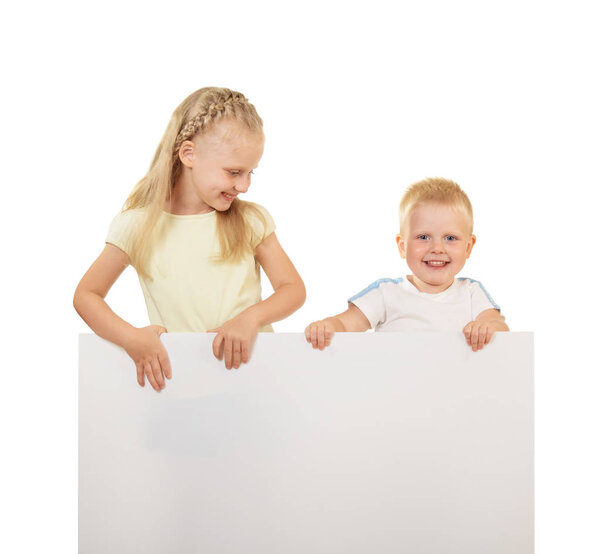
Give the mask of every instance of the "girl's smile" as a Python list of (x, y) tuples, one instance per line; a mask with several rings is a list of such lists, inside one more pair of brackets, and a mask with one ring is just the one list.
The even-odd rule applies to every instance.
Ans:
[(228, 210), (235, 198), (241, 193), (246, 193), (250, 186), (252, 173), (261, 159), (264, 147), (264, 138), (262, 133), (253, 132), (235, 120), (224, 120), (219, 122), (209, 131), (183, 143), (180, 149), (179, 157), (183, 167), (172, 193), (168, 211), (178, 215), (209, 213), (214, 210), (223, 211)]

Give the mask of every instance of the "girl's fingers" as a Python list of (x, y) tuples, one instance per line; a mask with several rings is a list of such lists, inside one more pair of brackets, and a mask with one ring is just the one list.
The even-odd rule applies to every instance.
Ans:
[(158, 352), (158, 359), (161, 367), (164, 374), (167, 379), (171, 379), (172, 375), (172, 372), (168, 356), (165, 352)]
[(223, 348), (225, 364), (226, 369), (231, 369), (232, 365), (232, 361), (233, 347), (231, 339), (225, 339), (224, 342), (224, 350)]
[(161, 368), (160, 364), (157, 358), (151, 360), (150, 364), (152, 369), (153, 374), (158, 385), (161, 390), (165, 387), (164, 379)]
[(145, 385), (145, 382), (143, 369), (141, 365), (137, 364), (136, 363), (137, 380), (138, 384), (142, 387), (146, 386)]
[(160, 388), (156, 382), (155, 378), (153, 374), (152, 368), (150, 363), (146, 362), (145, 364), (144, 362), (144, 373), (148, 381), (155, 390), (159, 391), (161, 389)]
[(237, 369), (240, 367), (242, 355), (241, 351), (242, 347), (240, 341), (236, 340), (233, 344), (233, 355), (232, 364), (233, 368)]
[(221, 334), (217, 334), (217, 335), (213, 341), (212, 347), (213, 349), (213, 353), (216, 358), (220, 360), (222, 359), (222, 345), (224, 338)]

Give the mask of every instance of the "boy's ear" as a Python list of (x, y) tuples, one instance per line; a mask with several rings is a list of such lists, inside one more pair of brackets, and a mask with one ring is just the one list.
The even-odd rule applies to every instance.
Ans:
[(467, 246), (466, 257), (467, 258), (469, 258), (472, 251), (472, 249), (476, 241), (476, 237), (475, 235), (471, 235), (471, 237)]
[(403, 237), (399, 234), (397, 235), (396, 236), (396, 240), (398, 248), (400, 254), (403, 259), (406, 258), (406, 254), (405, 243)]
[(191, 141), (187, 140), (182, 143), (179, 149), (179, 158), (182, 164), (187, 167), (191, 167), (194, 158), (195, 148), (195, 144)]

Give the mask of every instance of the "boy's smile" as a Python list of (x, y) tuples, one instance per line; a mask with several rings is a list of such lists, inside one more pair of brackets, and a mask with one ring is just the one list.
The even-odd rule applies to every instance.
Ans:
[(401, 257), (406, 258), (409, 267), (413, 274), (408, 278), (420, 292), (439, 293), (451, 286), (457, 273), (461, 270), (470, 254), (475, 241), (475, 236), (471, 234), (472, 222), (466, 213), (458, 207), (450, 205), (426, 203), (415, 205), (409, 214), (402, 233), (396, 237)]

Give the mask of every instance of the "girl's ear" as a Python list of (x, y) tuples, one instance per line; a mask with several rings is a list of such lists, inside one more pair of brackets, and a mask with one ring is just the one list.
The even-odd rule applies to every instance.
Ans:
[(182, 164), (187, 167), (191, 168), (193, 163), (195, 151), (195, 146), (194, 142), (187, 140), (182, 143), (179, 149), (179, 158)]
[(397, 235), (396, 236), (396, 240), (399, 252), (402, 258), (404, 259), (406, 258), (406, 254), (405, 243), (403, 237), (399, 234)]
[(476, 237), (475, 235), (471, 235), (471, 237), (468, 244), (467, 243), (466, 258), (469, 258), (472, 251), (472, 249), (476, 241)]

